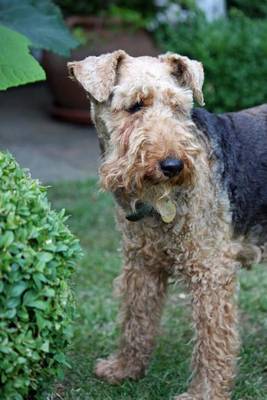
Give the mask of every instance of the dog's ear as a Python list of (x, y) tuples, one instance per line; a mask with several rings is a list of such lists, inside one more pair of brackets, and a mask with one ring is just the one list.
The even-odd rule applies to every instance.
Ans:
[(187, 57), (183, 56), (173, 53), (168, 52), (168, 53), (159, 56), (160, 60), (169, 64), (171, 69), (171, 72), (176, 78), (180, 84), (189, 87), (192, 91), (195, 99), (201, 106), (205, 105), (202, 90), (204, 79), (204, 72), (202, 64), (196, 60), (192, 60)]
[(89, 95), (92, 98), (99, 102), (103, 102), (107, 100), (111, 92), (116, 80), (116, 74), (119, 62), (127, 55), (123, 50), (117, 50), (112, 53), (108, 53), (100, 56), (90, 56), (81, 61), (74, 61), (67, 64), (70, 76), (72, 79), (76, 79), (83, 87)]

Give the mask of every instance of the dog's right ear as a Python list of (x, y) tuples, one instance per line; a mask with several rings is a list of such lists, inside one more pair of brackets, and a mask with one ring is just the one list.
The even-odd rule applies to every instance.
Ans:
[(99, 102), (103, 102), (107, 100), (111, 92), (116, 80), (116, 74), (119, 63), (127, 54), (122, 50), (117, 50), (112, 53), (108, 53), (97, 57), (95, 56), (90, 56), (81, 61), (74, 61), (67, 64), (70, 76), (72, 79), (76, 79), (83, 87), (92, 99), (94, 99)]

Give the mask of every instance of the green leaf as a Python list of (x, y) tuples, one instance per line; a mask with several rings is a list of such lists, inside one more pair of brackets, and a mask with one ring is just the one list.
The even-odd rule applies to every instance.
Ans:
[(53, 51), (64, 56), (69, 56), (69, 50), (76, 47), (78, 43), (74, 38), (66, 27), (59, 8), (53, 4), (51, 0), (0, 0), (0, 23), (23, 34), (24, 35), (29, 38), (33, 46)]
[(32, 305), (38, 298), (38, 297), (37, 293), (30, 290), (29, 290), (24, 294), (23, 299), (23, 304), (26, 306), (32, 306)]
[(10, 296), (12, 297), (16, 297), (20, 296), (23, 292), (28, 287), (28, 283), (24, 281), (20, 281), (19, 283), (15, 284), (12, 288), (10, 292)]
[(30, 44), (29, 40), (20, 34), (0, 25), (0, 90), (4, 90), (10, 87), (28, 83), (45, 79), (45, 73), (38, 63), (29, 53), (28, 47)]
[(37, 323), (39, 330), (42, 330), (47, 327), (50, 328), (51, 326), (51, 322), (47, 320), (42, 317), (42, 313), (41, 313), (37, 311), (36, 313), (36, 317)]
[(35, 284), (39, 290), (41, 287), (43, 282), (47, 282), (47, 280), (45, 276), (43, 274), (39, 273), (35, 273), (34, 275), (33, 273), (33, 279), (35, 283)]
[(7, 340), (5, 341), (1, 344), (0, 345), (0, 352), (6, 354), (11, 353), (11, 347), (10, 349), (9, 344)]
[(13, 308), (11, 309), (5, 312), (7, 313), (5, 314), (6, 318), (11, 319), (13, 319), (15, 317), (16, 313), (16, 310), (17, 309)]
[(43, 296), (50, 297), (54, 297), (55, 295), (55, 290), (51, 288), (48, 287), (44, 289), (42, 293)]
[[(14, 239), (14, 235), (12, 231), (6, 231), (0, 238), (0, 247), (2, 247), (6, 248), (12, 243)], [(1, 34), (1, 29), (0, 31), (0, 36)], [(1, 81), (1, 77), (0, 79)], [(0, 84), (1, 86), (1, 82)]]
[(47, 263), (53, 259), (53, 254), (48, 252), (41, 252), (38, 256), (38, 260), (44, 263)]
[(20, 303), (20, 298), (18, 297), (13, 297), (9, 298), (6, 302), (6, 307), (9, 309), (16, 308)]
[(27, 306), (41, 310), (43, 310), (43, 311), (47, 309), (48, 305), (48, 304), (43, 301), (39, 300), (35, 300), (37, 301), (33, 301)]
[(41, 350), (47, 353), (49, 352), (49, 342), (47, 339), (42, 345), (40, 348)]
[(60, 352), (60, 353), (55, 354), (54, 359), (61, 364), (65, 365), (69, 367), (70, 367), (70, 365), (66, 360), (66, 355), (65, 357), (64, 353)]
[(38, 294), (35, 292), (29, 290), (29, 291), (26, 292), (23, 298), (23, 305), (28, 307), (35, 308), (41, 310), (46, 310), (48, 305), (47, 304), (46, 302), (39, 300), (38, 299)]

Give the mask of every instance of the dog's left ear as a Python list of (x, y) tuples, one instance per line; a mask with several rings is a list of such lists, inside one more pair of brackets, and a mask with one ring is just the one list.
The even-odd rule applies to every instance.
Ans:
[(194, 97), (198, 103), (202, 106), (205, 104), (204, 101), (202, 90), (204, 79), (204, 72), (202, 64), (196, 60), (192, 60), (187, 57), (174, 53), (168, 53), (159, 56), (160, 60), (169, 64), (172, 73), (176, 78), (180, 84), (189, 87), (192, 91)]
[(67, 64), (69, 72), (71, 78), (75, 79), (79, 82), (89, 95), (90, 97), (98, 102), (103, 102), (107, 100), (115, 84), (119, 61), (127, 55), (123, 50), (118, 50), (111, 53), (104, 54), (100, 56), (90, 56), (81, 61), (74, 61)]

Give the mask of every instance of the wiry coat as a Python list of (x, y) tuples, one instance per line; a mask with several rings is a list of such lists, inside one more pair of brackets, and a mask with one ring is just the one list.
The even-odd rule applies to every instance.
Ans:
[[(182, 278), (191, 294), (194, 325), (196, 329), (196, 340), (192, 363), (193, 375), (188, 392), (176, 398), (186, 400), (228, 400), (235, 375), (235, 364), (239, 346), (235, 295), (236, 287), (236, 271), (242, 263), (247, 264), (260, 259), (267, 232), (267, 192), (266, 187), (267, 175), (264, 155), (267, 148), (266, 121), (266, 107), (237, 113), (215, 116), (203, 110), (192, 110), (193, 96), (202, 105), (203, 68), (199, 62), (174, 54), (167, 54), (158, 58), (141, 57), (134, 59), (121, 50), (101, 57), (88, 57), (85, 61), (69, 63), (71, 74), (87, 89), (92, 105), (93, 117), (97, 128), (103, 155), (103, 161), (100, 172), (103, 187), (113, 192), (117, 201), (117, 220), (123, 236), (124, 266), (121, 276), (116, 280), (116, 289), (123, 299), (120, 316), (122, 333), (118, 351), (107, 359), (99, 361), (96, 368), (96, 375), (116, 384), (125, 378), (137, 378), (145, 372), (152, 351), (166, 294), (169, 276)], [(169, 158), (182, 160), (183, 170), (174, 176), (166, 177), (161, 168), (161, 161)], [(141, 203), (142, 214), (136, 210)]]
[(247, 235), (251, 233), (257, 236), (257, 240), (263, 243), (267, 241), (266, 235), (267, 229), (267, 105), (261, 106), (238, 112), (219, 115), (215, 115), (201, 109), (195, 109), (192, 116), (193, 120), (199, 128), (207, 137), (211, 144), (213, 153), (219, 165), (219, 178), (223, 187), (226, 189), (231, 203), (232, 219), (235, 235)]

